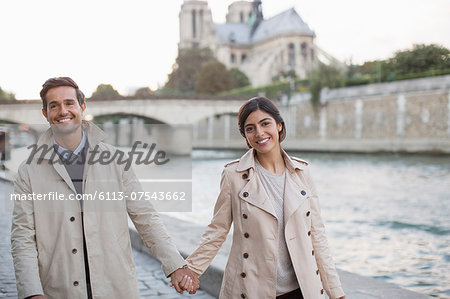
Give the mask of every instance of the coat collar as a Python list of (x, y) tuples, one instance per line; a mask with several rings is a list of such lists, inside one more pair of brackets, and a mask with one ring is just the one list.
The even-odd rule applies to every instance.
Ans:
[[(98, 127), (94, 124), (90, 122), (86, 121), (82, 121), (82, 128), (86, 135), (87, 139), (87, 143), (90, 149), (94, 149), (95, 146), (106, 138), (106, 134)], [(43, 158), (48, 160), (59, 159), (59, 156), (55, 156), (55, 151), (53, 145), (53, 133), (50, 127), (38, 140), (37, 144), (37, 148), (40, 148), (42, 146), (47, 149), (52, 149), (45, 152)], [(52, 163), (54, 168), (56, 171), (66, 183), (73, 192), (76, 193), (76, 190), (72, 181), (65, 167), (62, 163)], [(83, 174), (84, 179), (86, 176), (86, 169)]]
[[(252, 148), (246, 152), (241, 158), (237, 166), (236, 171), (238, 172), (242, 172), (247, 171), (250, 169), (255, 170), (255, 150)], [(281, 149), (287, 170), (291, 173), (295, 172), (295, 170), (300, 169), (298, 170), (303, 170), (307, 164), (306, 162), (303, 163), (299, 161), (293, 159), (282, 149)]]
[[(282, 149), (282, 153), (288, 173), (286, 173), (286, 180), (284, 194), (284, 211), (285, 223), (287, 224), (292, 215), (300, 206), (306, 202), (306, 198), (308, 195), (306, 192), (307, 189), (304, 183), (295, 172), (297, 170), (304, 170), (308, 163), (299, 159), (289, 157), (286, 152)], [(259, 187), (260, 181), (255, 175), (255, 162), (254, 149), (250, 149), (247, 153), (242, 156), (237, 166), (236, 171), (239, 172), (245, 172), (242, 178), (248, 182), (239, 193), (239, 197), (244, 200), (276, 217), (275, 211), (264, 189)]]
[[(87, 121), (82, 121), (82, 128), (86, 135), (88, 144), (90, 149), (93, 149), (95, 146), (106, 138), (106, 134), (97, 126), (91, 122)], [(42, 146), (49, 148), (53, 148), (53, 133), (50, 127), (37, 141), (37, 146), (38, 148)], [(44, 159), (51, 159), (52, 155), (52, 151), (48, 151), (44, 157)]]

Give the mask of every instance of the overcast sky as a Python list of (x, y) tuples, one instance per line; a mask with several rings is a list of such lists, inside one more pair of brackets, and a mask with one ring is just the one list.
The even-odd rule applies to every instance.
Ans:
[[(176, 57), (179, 34), (178, 14), (183, 0), (79, 0), (75, 1), (57, 0), (0, 0), (0, 87), (7, 91), (15, 93), (18, 99), (37, 99), (43, 82), (52, 76), (69, 76), (74, 78), (88, 97), (101, 82), (111, 84), (123, 94), (136, 87), (149, 86), (154, 89), (164, 84)], [(265, 19), (294, 6), (303, 19), (316, 33), (318, 46), (339, 59), (359, 63), (369, 60), (388, 58), (397, 50), (409, 48), (415, 43), (438, 43), (450, 49), (450, 0), (381, 0), (373, 1), (351, 0), (263, 0), (263, 11)], [(214, 22), (223, 23), (230, 0), (209, 0), (209, 6), (212, 10)]]

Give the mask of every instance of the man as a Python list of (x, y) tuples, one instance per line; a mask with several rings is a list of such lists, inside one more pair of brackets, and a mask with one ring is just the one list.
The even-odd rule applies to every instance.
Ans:
[[(152, 255), (160, 261), (164, 272), (171, 280), (177, 291), (182, 293), (184, 288), (194, 293), (198, 286), (197, 277), (185, 267), (185, 263), (165, 229), (157, 213), (148, 201), (124, 200), (109, 202), (73, 200), (74, 196), (106, 192), (128, 200), (132, 192), (143, 191), (134, 173), (115, 161), (108, 163), (87, 163), (93, 155), (113, 154), (117, 149), (101, 141), (105, 138), (104, 133), (93, 124), (82, 120), (86, 105), (84, 96), (74, 81), (66, 76), (46, 80), (40, 93), (43, 104), (42, 113), (52, 127), (38, 139), (37, 146), (43, 148), (43, 154), (28, 158), (19, 168), (15, 183), (15, 195), (25, 196), (28, 200), (15, 200), (14, 205), (11, 239), (13, 257), (19, 298), (140, 298), (138, 289), (128, 230), (128, 215), (132, 221)], [(65, 200), (35, 200), (37, 195), (63, 194)]]

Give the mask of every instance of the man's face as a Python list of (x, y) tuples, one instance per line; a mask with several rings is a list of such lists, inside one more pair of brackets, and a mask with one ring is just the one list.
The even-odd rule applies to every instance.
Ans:
[(82, 106), (79, 105), (76, 95), (76, 91), (73, 87), (65, 86), (61, 86), (59, 87), (51, 88), (46, 95), (47, 105), (46, 109), (42, 109), (42, 112), (51, 126), (54, 133), (65, 134), (70, 134), (80, 129), (83, 113), (86, 106), (84, 102)]

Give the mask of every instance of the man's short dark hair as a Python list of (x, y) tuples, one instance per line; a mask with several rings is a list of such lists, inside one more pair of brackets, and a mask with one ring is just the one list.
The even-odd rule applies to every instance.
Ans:
[(77, 100), (78, 100), (80, 107), (85, 101), (85, 96), (83, 93), (79, 88), (77, 84), (74, 80), (69, 77), (55, 77), (49, 79), (43, 84), (43, 88), (40, 92), (40, 96), (43, 102), (43, 109), (47, 111), (47, 104), (46, 95), (48, 91), (52, 88), (53, 88), (61, 86), (66, 86), (73, 87), (76, 91)]

